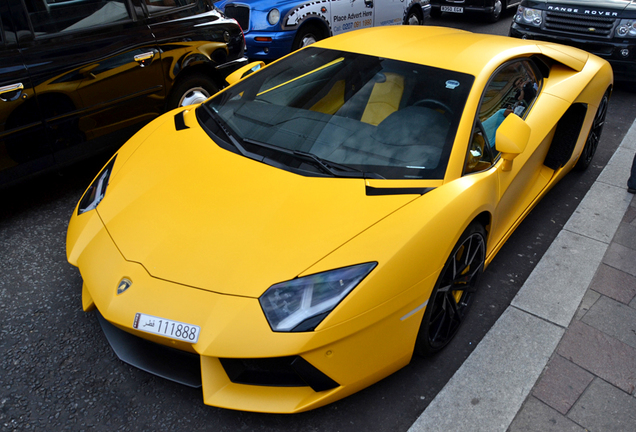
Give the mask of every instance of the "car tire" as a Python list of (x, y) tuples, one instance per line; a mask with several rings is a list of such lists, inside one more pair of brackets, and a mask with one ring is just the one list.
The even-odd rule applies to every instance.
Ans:
[(309, 24), (304, 26), (298, 31), (296, 36), (292, 45), (292, 51), (296, 50), (314, 43), (324, 38), (323, 33), (319, 27), (313, 24)]
[(493, 23), (497, 22), (500, 18), (504, 10), (506, 10), (507, 5), (507, 1), (505, 0), (495, 0), (493, 5), (494, 7), (493, 11), (487, 14), (486, 19), (489, 22)]
[(423, 25), (424, 23), (424, 18), (423, 20), (422, 12), (416, 7), (414, 7), (409, 10), (407, 17), (404, 23), (406, 25)]
[(606, 116), (609, 102), (610, 93), (610, 89), (608, 89), (603, 96), (600, 102), (587, 138), (586, 142), (579, 158), (575, 166), (575, 169), (581, 171), (587, 169), (591, 162), (598, 147)]
[(173, 88), (167, 102), (167, 109), (170, 110), (183, 106), (201, 103), (217, 92), (218, 88), (215, 82), (209, 77), (203, 74), (194, 74), (178, 82)]
[[(435, 353), (443, 348), (453, 339), (465, 317), (467, 312), (473, 301), (484, 266), (486, 253), (486, 233), (484, 228), (479, 222), (473, 222), (464, 232), (453, 249), (441, 272), (429, 298), (416, 340), (415, 351), (418, 355), (425, 356)], [(450, 289), (454, 287), (462, 287), (463, 289)]]

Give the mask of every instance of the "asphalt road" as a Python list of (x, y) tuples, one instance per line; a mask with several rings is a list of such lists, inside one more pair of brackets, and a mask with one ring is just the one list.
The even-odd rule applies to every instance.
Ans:
[[(629, 87), (618, 85), (614, 91), (600, 147), (590, 168), (584, 173), (573, 172), (557, 185), (520, 226), (485, 273), (479, 293), (468, 320), (452, 344), (434, 358), (415, 358), (407, 367), (365, 390), (326, 407), (297, 415), (268, 415), (224, 410), (203, 405), (201, 392), (147, 374), (119, 361), (110, 349), (93, 314), (85, 314), (81, 309), (81, 279), (77, 270), (68, 264), (65, 257), (65, 236), (67, 223), (76, 202), (105, 159), (96, 158), (58, 174), (42, 177), (0, 194), (0, 430), (85, 431), (184, 431), (189, 430), (244, 431), (405, 431), (446, 383), (507, 306), (607, 162), (636, 117), (636, 96)], [(477, 17), (443, 17), (428, 23), (490, 33), (507, 34), (511, 16), (510, 12), (496, 25), (480, 23)], [(450, 416), (461, 416), (461, 412), (451, 412)]]

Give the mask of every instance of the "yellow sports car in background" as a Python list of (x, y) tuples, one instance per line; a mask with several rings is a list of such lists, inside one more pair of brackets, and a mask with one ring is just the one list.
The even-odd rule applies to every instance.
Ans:
[(512, 232), (544, 194), (573, 167), (587, 168), (598, 145), (614, 77), (608, 62), (572, 47), (472, 33), (446, 28), (405, 26), (364, 30), (329, 38), (292, 54), (249, 75), (202, 104), (171, 111), (146, 126), (111, 158), (81, 199), (68, 225), (67, 259), (81, 271), (83, 310), (94, 310), (115, 352), (125, 361), (153, 373), (192, 386), (202, 386), (205, 404), (241, 410), (288, 413), (316, 408), (356, 392), (408, 364), (414, 351), (421, 354), (436, 352), (452, 340), (472, 303), (480, 275)]

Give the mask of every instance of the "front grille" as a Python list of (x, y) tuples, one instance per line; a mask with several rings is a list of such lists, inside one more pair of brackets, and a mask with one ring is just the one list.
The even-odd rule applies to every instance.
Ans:
[(581, 35), (585, 35), (608, 36), (612, 33), (616, 19), (604, 17), (595, 17), (587, 15), (580, 15), (548, 11), (546, 17), (545, 28), (547, 29), (566, 32)]
[(249, 29), (250, 11), (249, 7), (237, 5), (227, 5), (224, 10), (224, 12), (227, 17), (234, 18), (239, 24), (244, 32), (247, 32)]

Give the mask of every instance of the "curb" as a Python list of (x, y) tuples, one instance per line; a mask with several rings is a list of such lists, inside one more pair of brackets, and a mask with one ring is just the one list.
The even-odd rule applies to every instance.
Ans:
[(439, 431), (473, 431), (477, 430), (500, 431), (507, 430), (548, 362), (572, 319), (633, 197), (625, 190), (636, 146), (636, 121), (630, 128), (617, 150), (508, 307), (464, 363), (410, 428), (408, 432)]

